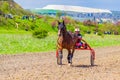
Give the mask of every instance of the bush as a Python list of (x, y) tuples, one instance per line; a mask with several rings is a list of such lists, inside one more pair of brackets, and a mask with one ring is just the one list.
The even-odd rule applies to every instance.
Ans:
[(101, 36), (104, 34), (102, 32), (98, 32), (98, 35)]
[(46, 30), (40, 29), (38, 29), (33, 32), (33, 37), (40, 38), (38, 39), (44, 38), (48, 36), (48, 32)]
[(53, 21), (51, 24), (52, 28), (55, 28), (57, 25), (57, 21)]
[(87, 20), (82, 23), (86, 26), (97, 26), (98, 25), (97, 22), (91, 21), (92, 20)]

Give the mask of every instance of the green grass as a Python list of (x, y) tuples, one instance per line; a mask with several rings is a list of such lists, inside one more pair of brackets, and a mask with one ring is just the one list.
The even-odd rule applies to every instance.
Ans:
[(104, 35), (103, 37), (95, 35), (85, 35), (85, 37), (83, 37), (90, 45), (92, 47), (99, 47), (112, 46), (120, 46), (120, 35)]
[[(19, 33), (14, 32), (14, 34), (12, 33), (4, 33), (6, 34), (0, 33), (0, 54), (17, 54), (21, 53), (36, 52), (42, 52), (55, 51), (56, 49), (57, 34), (55, 33), (48, 33), (51, 34), (47, 37), (43, 39), (39, 39), (32, 37), (32, 34), (31, 33), (25, 34), (27, 32)], [(120, 36), (116, 36), (114, 35), (108, 36), (108, 35), (103, 37), (94, 35), (85, 35), (83, 38), (89, 43), (91, 47), (98, 47), (109, 46), (113, 46), (120, 45)]]
[(51, 51), (55, 50), (56, 46), (55, 45), (56, 37), (51, 35), (52, 36), (47, 37), (43, 39), (39, 39), (32, 37), (32, 34), (0, 34), (0, 54), (12, 54), (21, 53), (34, 52), (38, 52)]
[(20, 30), (15, 29), (11, 30), (9, 30), (1, 29), (0, 32), (0, 34), (31, 34), (31, 32), (30, 31)]

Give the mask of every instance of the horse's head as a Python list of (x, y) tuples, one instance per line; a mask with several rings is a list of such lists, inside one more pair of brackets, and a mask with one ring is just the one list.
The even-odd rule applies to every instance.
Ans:
[(63, 22), (59, 22), (58, 20), (58, 36), (61, 36), (64, 32), (65, 34), (66, 28), (64, 21)]

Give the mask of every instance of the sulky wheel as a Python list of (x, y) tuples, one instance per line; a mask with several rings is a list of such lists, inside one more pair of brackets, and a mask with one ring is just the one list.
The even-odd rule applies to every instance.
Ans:
[(95, 51), (92, 49), (91, 48), (91, 53), (90, 60), (91, 66), (94, 66), (95, 55)]
[(91, 53), (90, 60), (91, 66), (94, 66), (94, 57)]
[(60, 65), (62, 65), (62, 56), (63, 58), (62, 52), (58, 52), (57, 60), (57, 64)]

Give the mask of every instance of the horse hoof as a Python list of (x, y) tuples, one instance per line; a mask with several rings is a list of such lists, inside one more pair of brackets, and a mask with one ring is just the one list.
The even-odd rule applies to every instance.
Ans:
[(68, 66), (72, 66), (71, 62), (70, 64), (69, 62)]
[(62, 67), (62, 65), (57, 65), (60, 67)]

